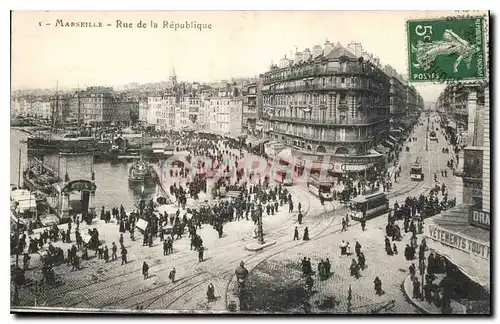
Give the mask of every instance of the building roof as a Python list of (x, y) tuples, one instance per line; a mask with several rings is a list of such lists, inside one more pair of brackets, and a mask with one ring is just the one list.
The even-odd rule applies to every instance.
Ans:
[(471, 206), (466, 204), (463, 204), (447, 210), (441, 213), (430, 218), (431, 222), (447, 230), (462, 234), (473, 239), (478, 240), (485, 243), (489, 245), (490, 243), (490, 231), (485, 230), (480, 228), (469, 225), (469, 210)]
[(339, 58), (343, 56), (354, 59), (357, 59), (357, 57), (352, 53), (344, 47), (338, 43), (337, 44), (327, 55), (325, 52), (325, 57), (329, 59), (334, 59)]

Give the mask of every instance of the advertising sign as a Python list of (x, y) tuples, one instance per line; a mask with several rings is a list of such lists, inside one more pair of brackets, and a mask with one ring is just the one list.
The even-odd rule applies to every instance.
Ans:
[(469, 223), (473, 226), (479, 227), (488, 230), (490, 229), (490, 213), (488, 212), (472, 208), (469, 211)]
[(490, 258), (490, 246), (464, 236), (458, 233), (455, 233), (433, 225), (427, 225), (427, 231), (426, 236), (434, 241), (439, 242), (450, 247), (454, 248), (481, 258), (489, 260)]

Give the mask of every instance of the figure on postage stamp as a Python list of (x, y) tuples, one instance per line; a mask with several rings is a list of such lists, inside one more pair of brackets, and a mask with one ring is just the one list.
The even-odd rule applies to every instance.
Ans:
[(458, 57), (455, 61), (453, 67), (454, 73), (458, 72), (458, 67), (463, 61), (469, 70), (471, 67), (471, 63), (473, 56), (481, 49), (475, 44), (471, 44), (463, 39), (450, 29), (447, 29), (443, 34), (443, 40), (439, 40), (428, 42), (418, 41), (416, 46), (412, 45), (412, 50), (416, 55), (416, 59), (417, 63), (412, 63), (414, 67), (426, 70), (430, 69), (432, 65), (430, 64), (440, 55), (458, 55)]

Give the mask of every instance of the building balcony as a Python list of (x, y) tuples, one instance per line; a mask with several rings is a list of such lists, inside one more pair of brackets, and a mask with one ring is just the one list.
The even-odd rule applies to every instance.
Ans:
[(245, 118), (256, 118), (257, 115), (255, 111), (251, 112), (246, 112), (244, 111), (242, 115)]
[(254, 110), (252, 111), (256, 110), (256, 103), (247, 103), (243, 105), (243, 109), (246, 110), (250, 110), (250, 111)]
[(247, 114), (248, 115), (254, 115), (258, 112), (254, 109), (245, 109), (244, 107), (243, 111), (243, 115)]
[(275, 116), (264, 115), (262, 118), (267, 119), (271, 121), (286, 122), (310, 125), (326, 126), (331, 127), (337, 127), (344, 126), (342, 127), (351, 126), (356, 127), (373, 125), (388, 120), (388, 117), (379, 117), (371, 119), (367, 119), (363, 121), (356, 121), (356, 123), (340, 123), (337, 121), (325, 119), (321, 119), (315, 120), (317, 119), (295, 117)]
[(268, 94), (281, 94), (301, 92), (316, 91), (340, 91), (344, 90), (369, 91), (380, 92), (377, 88), (364, 85), (356, 84), (338, 83), (332, 84), (328, 83), (323, 85), (321, 84), (316, 84), (300, 86), (294, 86), (264, 90), (261, 92), (265, 95)]
[(290, 132), (279, 130), (272, 130), (272, 132), (278, 134), (306, 140), (318, 143), (368, 143), (374, 140), (374, 137), (370, 136), (364, 137), (363, 138), (356, 136), (346, 136), (342, 137), (338, 136), (337, 137), (333, 136), (316, 136), (304, 133), (298, 132)]
[(278, 75), (264, 78), (263, 84), (268, 84), (282, 81), (287, 80), (291, 80), (304, 78), (311, 77), (331, 75), (356, 74), (365, 74), (366, 72), (363, 68), (357, 65), (348, 65), (343, 67), (333, 68), (318, 68), (320, 67), (310, 69), (310, 70), (298, 72), (299, 71), (292, 71), (288, 72), (283, 75)]

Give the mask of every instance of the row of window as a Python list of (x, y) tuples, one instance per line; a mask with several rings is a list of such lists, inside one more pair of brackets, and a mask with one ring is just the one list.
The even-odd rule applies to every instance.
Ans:
[(337, 95), (323, 94), (315, 95), (308, 93), (297, 93), (292, 95), (271, 95), (263, 97), (263, 103), (271, 105), (318, 105), (322, 104), (332, 106), (334, 106), (345, 102), (349, 99), (353, 100), (360, 105), (362, 103), (367, 105), (372, 104), (378, 104), (379, 102), (383, 102), (382, 97), (374, 94), (358, 94), (348, 95), (345, 93), (338, 93)]
[(380, 86), (382, 85), (376, 82), (371, 79), (358, 77), (341, 77), (333, 76), (329, 77), (315, 78), (311, 80), (309, 79), (306, 80), (302, 79), (285, 82), (280, 83), (274, 87), (271, 87), (270, 90), (274, 89), (278, 90), (296, 87), (308, 87), (306, 86), (314, 87), (315, 85), (328, 86), (340, 86), (345, 85), (349, 87), (353, 87), (368, 88)]

